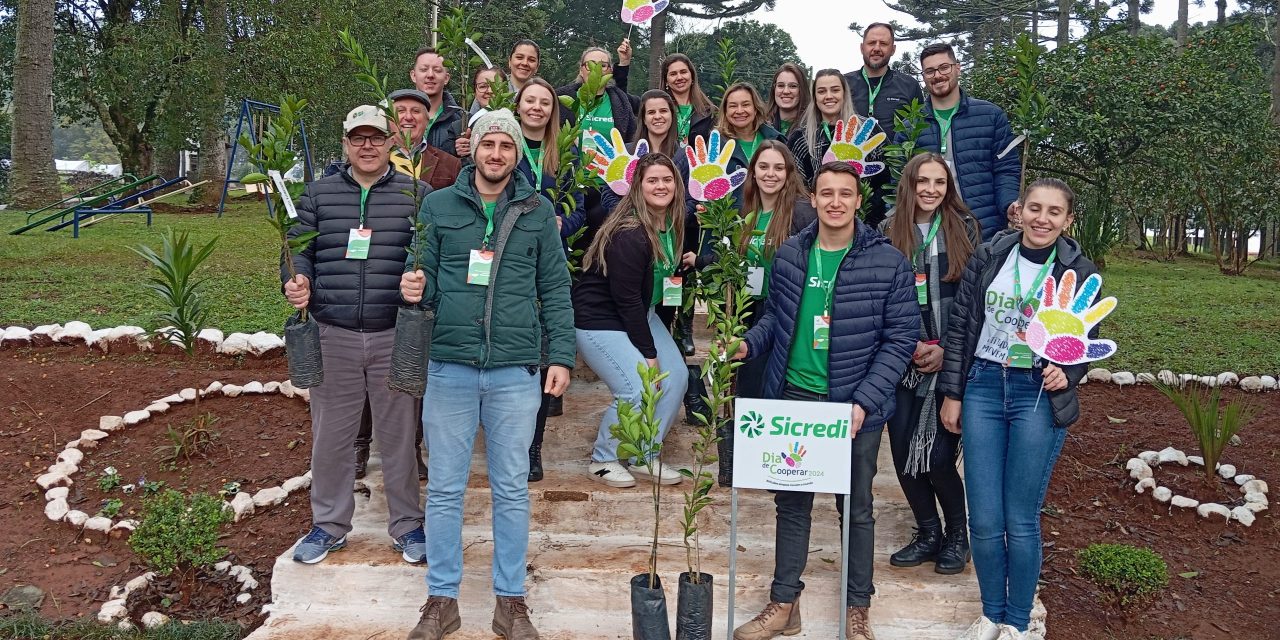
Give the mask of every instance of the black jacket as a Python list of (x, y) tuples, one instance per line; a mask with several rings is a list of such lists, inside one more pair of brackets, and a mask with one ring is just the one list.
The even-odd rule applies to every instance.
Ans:
[[(944, 364), (938, 381), (937, 390), (949, 398), (963, 400), (968, 373), (975, 359), (975, 352), (985, 318), (984, 302), (985, 294), (1011, 252), (1017, 250), (1023, 236), (1019, 231), (1002, 234), (978, 247), (968, 263), (959, 289), (954, 299), (945, 342)], [(1080, 414), (1077, 393), (1077, 384), (1087, 371), (1087, 364), (1062, 366), (1068, 382), (1067, 389), (1047, 393), (1051, 402), (1055, 424), (1066, 428), (1078, 420)], [(1074, 269), (1077, 275), (1077, 282), (1082, 282), (1097, 271), (1097, 267), (1083, 255), (1078, 244), (1070, 238), (1060, 237), (1057, 243), (1057, 258), (1051, 274), (1059, 281), (1067, 269)], [(1096, 336), (1096, 326), (1091, 335)]]
[(574, 319), (576, 328), (586, 330), (625, 331), (632, 345), (646, 358), (657, 358), (656, 348), (648, 326), (648, 313), (651, 306), (654, 286), (654, 252), (642, 226), (618, 231), (605, 250), (605, 260), (608, 266), (608, 276), (596, 265), (582, 272), (573, 288)]
[(429, 145), (456, 157), (458, 156), (456, 149), (456, 139), (461, 136), (461, 132), (466, 128), (466, 114), (449, 92), (445, 90), (443, 94), (443, 111), (431, 127), (424, 135)]
[[(894, 138), (895, 126), (895, 115), (898, 109), (909, 104), (914, 98), (924, 104), (924, 97), (920, 84), (911, 76), (889, 69), (881, 80), (881, 86), (874, 105), (874, 116), (890, 139)], [(866, 117), (870, 115), (868, 108), (870, 93), (866, 80), (862, 77), (862, 69), (845, 74), (855, 110), (860, 116)]]
[[(410, 221), (417, 213), (413, 197), (405, 192), (414, 190), (414, 181), (406, 175), (392, 169), (372, 186), (366, 202), (365, 227), (373, 231), (367, 260), (345, 259), (350, 231), (359, 225), (361, 186), (345, 170), (308, 184), (297, 204), (298, 222), (290, 231), (290, 237), (313, 231), (319, 233), (303, 252), (293, 257), (294, 269), (311, 281), (311, 297), (308, 309), (318, 321), (355, 331), (374, 332), (394, 328), (397, 310), (402, 304), (399, 286), (412, 236)], [(427, 184), (419, 182), (418, 187), (423, 197), (432, 190)], [(281, 274), (282, 283), (289, 277), (282, 263)]]

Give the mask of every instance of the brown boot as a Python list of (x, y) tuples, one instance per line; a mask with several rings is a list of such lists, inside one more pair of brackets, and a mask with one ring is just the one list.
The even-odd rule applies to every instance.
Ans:
[(441, 596), (431, 596), (420, 610), (421, 614), (419, 622), (408, 636), (408, 640), (438, 640), (460, 628), (460, 617), (457, 599)]
[(849, 606), (846, 611), (847, 627), (847, 636), (848, 640), (875, 640), (875, 636), (871, 628), (869, 620), (869, 607), (861, 607)]
[(541, 637), (529, 619), (529, 610), (523, 597), (497, 596), (495, 610), (492, 625), (493, 632), (507, 640), (537, 640)]
[(779, 635), (790, 636), (800, 633), (801, 629), (801, 619), (799, 605), (799, 597), (796, 601), (789, 603), (769, 602), (761, 613), (751, 620), (737, 628), (733, 635), (733, 640), (769, 640)]

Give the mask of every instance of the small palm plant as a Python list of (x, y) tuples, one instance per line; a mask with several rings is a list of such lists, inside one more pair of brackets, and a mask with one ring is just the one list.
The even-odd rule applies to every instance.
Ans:
[[(627, 401), (619, 400), (617, 412), (619, 422), (611, 427), (611, 435), (618, 441), (617, 454), (619, 460), (634, 460), (638, 464), (643, 464), (652, 476), (657, 477), (657, 470), (661, 464), (662, 443), (659, 437), (659, 421), (656, 417), (656, 406), (663, 393), (658, 384), (669, 375), (641, 362), (637, 367), (643, 387), (639, 409)], [(655, 588), (658, 583), (657, 572), (657, 555), (660, 519), (661, 482), (654, 482), (652, 492), (654, 523), (648, 566), (649, 572), (649, 588)]]
[(1205, 483), (1215, 486), (1218, 482), (1216, 474), (1218, 463), (1224, 450), (1233, 436), (1257, 414), (1257, 407), (1239, 400), (1228, 402), (1223, 408), (1221, 388), (1215, 387), (1207, 390), (1201, 385), (1189, 384), (1181, 388), (1174, 387), (1155, 381), (1153, 386), (1171, 400), (1184, 416), (1199, 445), (1204, 463)]

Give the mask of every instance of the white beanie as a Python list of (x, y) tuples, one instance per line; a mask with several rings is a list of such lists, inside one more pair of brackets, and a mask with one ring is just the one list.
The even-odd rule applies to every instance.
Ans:
[(520, 126), (510, 110), (505, 108), (495, 111), (490, 111), (479, 117), (472, 128), (471, 151), (473, 159), (481, 141), (486, 135), (495, 134), (504, 134), (510, 136), (513, 142), (518, 142), (522, 140), (523, 134)]

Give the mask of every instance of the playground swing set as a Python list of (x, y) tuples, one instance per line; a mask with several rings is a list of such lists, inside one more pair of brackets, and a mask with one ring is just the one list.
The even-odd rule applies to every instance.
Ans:
[[(19, 235), (31, 230), (49, 225), (45, 230), (51, 233), (71, 226), (73, 238), (79, 238), (80, 230), (121, 215), (130, 214), (145, 215), (148, 228), (152, 223), (152, 203), (189, 191), (208, 182), (207, 180), (193, 183), (183, 175), (169, 180), (154, 174), (138, 179), (135, 175), (126, 173), (100, 183), (28, 214), (24, 225), (10, 231), (10, 235)], [(218, 217), (222, 216), (239, 138), (247, 121), (249, 137), (256, 143), (270, 126), (271, 117), (279, 112), (278, 106), (246, 99), (242, 103), (219, 206)], [(312, 162), (304, 123), (302, 127), (301, 141), (304, 151), (304, 179), (310, 183), (312, 176)]]

